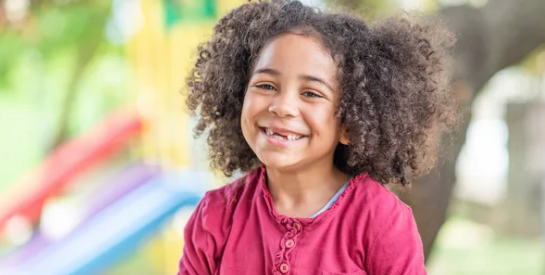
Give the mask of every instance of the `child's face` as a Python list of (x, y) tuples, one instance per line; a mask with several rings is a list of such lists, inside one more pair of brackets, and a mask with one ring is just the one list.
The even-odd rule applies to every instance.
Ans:
[(321, 167), (333, 165), (333, 153), (341, 138), (341, 127), (335, 113), (339, 98), (336, 65), (329, 53), (321, 46), (315, 38), (293, 34), (283, 34), (273, 40), (261, 50), (250, 79), (245, 96), (241, 118), (241, 125), (244, 137), (261, 162), (270, 168), (285, 170), (303, 169), (310, 165)]

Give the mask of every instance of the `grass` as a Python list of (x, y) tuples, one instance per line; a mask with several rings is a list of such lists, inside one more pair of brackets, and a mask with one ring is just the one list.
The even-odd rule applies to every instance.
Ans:
[(459, 219), (451, 219), (446, 223), (438, 237), (434, 252), (429, 261), (428, 270), (430, 275), (530, 275), (545, 275), (545, 256), (544, 252), (545, 241), (541, 239), (526, 239), (502, 236), (497, 236), (490, 228)]

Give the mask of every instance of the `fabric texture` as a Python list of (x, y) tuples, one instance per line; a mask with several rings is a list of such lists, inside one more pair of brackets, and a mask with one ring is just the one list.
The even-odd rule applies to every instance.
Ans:
[(323, 212), (314, 218), (294, 218), (278, 214), (274, 207), (273, 201), (266, 184), (265, 167), (260, 167), (238, 180), (221, 188), (208, 192), (198, 205), (185, 227), (183, 255), (179, 263), (179, 275), (253, 275), (257, 274), (338, 275), (426, 275), (422, 244), (411, 209), (386, 188), (366, 174), (357, 175), (351, 179), (336, 201)]

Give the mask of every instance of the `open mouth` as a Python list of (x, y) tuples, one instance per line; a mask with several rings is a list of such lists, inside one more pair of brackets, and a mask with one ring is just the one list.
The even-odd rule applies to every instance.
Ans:
[(261, 129), (266, 135), (271, 137), (275, 139), (282, 140), (295, 141), (305, 137), (304, 135), (300, 135), (295, 133), (282, 133), (276, 132), (269, 128), (261, 127)]

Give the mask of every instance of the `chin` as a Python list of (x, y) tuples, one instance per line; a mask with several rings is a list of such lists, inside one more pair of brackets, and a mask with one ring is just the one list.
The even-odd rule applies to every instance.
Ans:
[(292, 170), (298, 167), (300, 163), (300, 162), (295, 160), (295, 157), (291, 156), (283, 156), (275, 154), (270, 154), (266, 153), (268, 154), (260, 155), (258, 156), (260, 160), (266, 167), (278, 170), (287, 171)]

